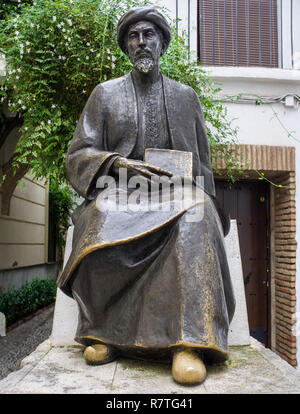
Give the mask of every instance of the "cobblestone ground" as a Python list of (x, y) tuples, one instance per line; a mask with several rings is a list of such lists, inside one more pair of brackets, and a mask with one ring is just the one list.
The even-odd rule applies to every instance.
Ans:
[(39, 344), (47, 339), (51, 335), (54, 308), (54, 304), (38, 312), (30, 319), (12, 329), (7, 332), (6, 336), (0, 338), (0, 380), (4, 378), (13, 371), (14, 371), (20, 368), (20, 364), (23, 359), (34, 351)]

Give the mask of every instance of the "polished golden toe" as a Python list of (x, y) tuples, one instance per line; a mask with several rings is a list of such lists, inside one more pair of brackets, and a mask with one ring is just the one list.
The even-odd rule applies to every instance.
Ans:
[(85, 348), (84, 355), (84, 357), (87, 363), (91, 365), (98, 365), (107, 363), (111, 361), (115, 358), (115, 355), (109, 347), (105, 345), (99, 344), (95, 344)]
[(206, 369), (205, 365), (199, 356), (195, 351), (191, 350), (182, 350), (175, 353), (173, 357), (172, 369), (172, 373), (173, 379), (177, 382), (181, 384), (190, 385), (200, 383), (204, 381), (206, 377)]

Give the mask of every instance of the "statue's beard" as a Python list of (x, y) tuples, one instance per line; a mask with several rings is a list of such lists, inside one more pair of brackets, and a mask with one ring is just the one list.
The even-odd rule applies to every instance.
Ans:
[(154, 66), (154, 60), (150, 57), (141, 57), (134, 62), (134, 68), (138, 71), (145, 74), (149, 73), (153, 68)]

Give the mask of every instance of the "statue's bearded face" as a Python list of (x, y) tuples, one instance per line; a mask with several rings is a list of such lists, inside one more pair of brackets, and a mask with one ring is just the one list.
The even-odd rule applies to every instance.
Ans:
[(159, 28), (153, 23), (146, 21), (141, 21), (130, 26), (128, 30), (127, 39), (127, 53), (135, 69), (143, 73), (148, 73), (152, 70), (154, 66), (159, 64), (159, 60), (163, 49), (163, 36)]

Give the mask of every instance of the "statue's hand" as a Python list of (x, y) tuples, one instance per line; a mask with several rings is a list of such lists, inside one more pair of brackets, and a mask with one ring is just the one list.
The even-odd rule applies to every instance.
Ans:
[(159, 177), (165, 175), (170, 177), (174, 174), (166, 170), (139, 160), (128, 159), (124, 157), (118, 157), (114, 162), (112, 167), (114, 174), (119, 175), (119, 168), (126, 168), (128, 171), (128, 176), (131, 176), (139, 174), (143, 175), (145, 177), (150, 179), (155, 177)]

